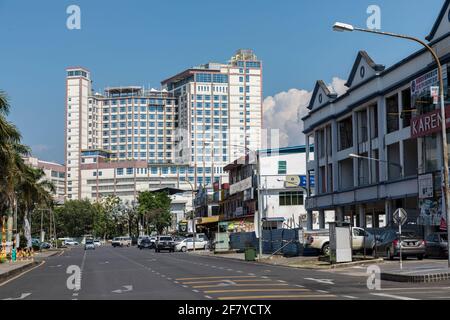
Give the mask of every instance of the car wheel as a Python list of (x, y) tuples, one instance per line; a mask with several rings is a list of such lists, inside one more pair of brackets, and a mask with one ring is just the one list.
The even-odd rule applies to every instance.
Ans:
[(329, 243), (327, 243), (323, 245), (322, 250), (322, 254), (326, 256), (329, 256), (330, 254), (330, 250)]
[(418, 256), (417, 254), (417, 259), (419, 260), (423, 260), (424, 259), (424, 255), (423, 254), (419, 254)]
[(389, 260), (393, 260), (394, 258), (394, 257), (391, 252), (391, 250), (389, 247), (387, 250), (387, 257)]
[(187, 249), (184, 245), (181, 249), (182, 252), (186, 252), (187, 250)]

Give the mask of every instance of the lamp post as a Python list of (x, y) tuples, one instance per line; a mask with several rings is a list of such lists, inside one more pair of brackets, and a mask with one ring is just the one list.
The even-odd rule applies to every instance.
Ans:
[(349, 157), (359, 159), (365, 159), (373, 161), (381, 162), (386, 163), (389, 165), (391, 165), (395, 166), (399, 168), (401, 172), (402, 177), (403, 175), (403, 166), (400, 164), (384, 160), (370, 157), (358, 155), (356, 154), (349, 154)]
[[(383, 32), (374, 30), (359, 28), (349, 24), (338, 22), (336, 22), (333, 27), (334, 31), (342, 32), (347, 31), (357, 31), (404, 39), (416, 42), (422, 45), (432, 56), (437, 66), (438, 71), (440, 100), (441, 133), (441, 138), (443, 158), (443, 190), (445, 202), (445, 206), (444, 208), (446, 213), (447, 231), (447, 236), (450, 236), (450, 205), (449, 182), (448, 152), (447, 138), (446, 133), (446, 116), (445, 111), (444, 90), (443, 71), (441, 63), (438, 56), (432, 47), (423, 41), (415, 37), (387, 32)], [(450, 268), (450, 254), (448, 260), (448, 268)], [(448, 245), (448, 249), (450, 249), (450, 241), (447, 241)]]
[(196, 235), (195, 214), (195, 210), (194, 193), (194, 188), (192, 184), (189, 180), (185, 180), (187, 181), (191, 188), (192, 206), (192, 215), (191, 215), (193, 222), (193, 250), (195, 253), (195, 243)]

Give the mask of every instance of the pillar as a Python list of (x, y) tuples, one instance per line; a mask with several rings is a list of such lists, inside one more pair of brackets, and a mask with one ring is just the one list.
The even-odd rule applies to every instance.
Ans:
[(390, 226), (392, 223), (392, 213), (393, 215), (392, 208), (392, 201), (390, 200), (385, 200), (385, 212), (386, 218), (385, 216), (386, 222), (386, 226)]
[(324, 210), (320, 210), (319, 213), (319, 229), (325, 229), (325, 212)]
[(343, 222), (345, 221), (344, 216), (344, 207), (340, 206), (336, 208), (336, 212), (335, 219), (336, 222)]
[(366, 214), (365, 206), (363, 205), (359, 205), (358, 207), (359, 223), (359, 227), (361, 228), (365, 228), (367, 227)]
[(313, 214), (312, 210), (307, 210), (307, 230), (313, 230)]
[(375, 212), (374, 212), (372, 216), (373, 229), (374, 228), (379, 228), (379, 213)]

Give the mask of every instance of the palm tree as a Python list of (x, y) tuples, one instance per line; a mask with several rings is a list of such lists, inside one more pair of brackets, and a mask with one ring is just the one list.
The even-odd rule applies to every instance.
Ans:
[(30, 149), (21, 143), (21, 135), (18, 129), (11, 123), (6, 118), (10, 110), (10, 106), (6, 94), (0, 90), (0, 213), (5, 211), (11, 216), (13, 209), (20, 208), (24, 213), (24, 220), (26, 220), (30, 212), (36, 204), (43, 204), (49, 207), (52, 203), (52, 199), (51, 192), (54, 192), (54, 186), (47, 181), (43, 180), (44, 174), (43, 170), (30, 168), (24, 161), (23, 157), (30, 154)]

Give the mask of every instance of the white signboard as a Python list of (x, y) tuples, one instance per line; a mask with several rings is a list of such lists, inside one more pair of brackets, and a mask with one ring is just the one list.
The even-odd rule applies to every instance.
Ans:
[(418, 185), (419, 199), (421, 199), (432, 198), (434, 189), (433, 188), (433, 175), (430, 173), (431, 174), (419, 175), (418, 180)]
[(241, 192), (250, 188), (252, 188), (252, 177), (249, 177), (245, 179), (234, 184), (230, 186), (230, 195), (232, 195), (236, 193)]
[(396, 210), (393, 215), (393, 220), (398, 224), (401, 226), (402, 225), (407, 221), (407, 213), (404, 209), (400, 208)]

